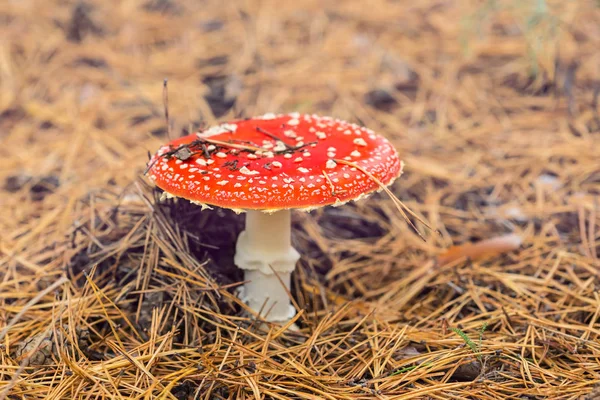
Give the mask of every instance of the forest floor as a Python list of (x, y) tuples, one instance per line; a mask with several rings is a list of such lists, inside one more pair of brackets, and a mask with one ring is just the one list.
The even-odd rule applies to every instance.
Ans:
[[(114, 399), (137, 398), (192, 399), (452, 399), (600, 399), (600, 31), (600, 6), (595, 1), (315, 1), (128, 0), (124, 1), (0, 0), (0, 399)], [(161, 85), (168, 78), (171, 131), (177, 136), (225, 120), (271, 112), (306, 112), (332, 116), (365, 125), (391, 140), (406, 163), (405, 174), (391, 187), (395, 195), (442, 233), (438, 236), (417, 223), (425, 242), (404, 222), (392, 202), (384, 193), (344, 207), (294, 214), (293, 242), (303, 256), (293, 279), (292, 296), (299, 310), (297, 333), (245, 317), (234, 290), (243, 277), (232, 261), (235, 241), (245, 217), (224, 210), (202, 211), (184, 201), (158, 201), (159, 193), (142, 174), (149, 155), (167, 140)], [(471, 256), (460, 246), (509, 234), (522, 238), (518, 249), (485, 257)]]

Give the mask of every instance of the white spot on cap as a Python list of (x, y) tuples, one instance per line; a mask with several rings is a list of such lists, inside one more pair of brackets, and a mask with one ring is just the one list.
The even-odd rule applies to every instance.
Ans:
[(286, 145), (281, 141), (277, 141), (277, 143), (273, 149), (273, 151), (280, 152), (280, 151), (284, 151), (286, 149)]
[(354, 144), (361, 146), (367, 146), (367, 144), (365, 140), (361, 138), (355, 138), (353, 141)]
[(242, 186), (240, 183), (236, 183), (235, 182), (234, 187), (238, 188)]
[(299, 171), (303, 173), (308, 173), (309, 171), (308, 169), (301, 167), (299, 167), (298, 170)]
[(251, 159), (255, 159), (259, 158), (254, 154), (252, 153), (248, 153), (247, 156), (247, 158)]
[(198, 164), (202, 166), (206, 166), (207, 165), (207, 161), (202, 158), (197, 158), (195, 162)]
[(303, 153), (303, 156), (306, 157), (310, 157), (311, 155), (311, 153), (307, 151)]
[(222, 186), (226, 185), (229, 181), (227, 180), (223, 180), (218, 182), (217, 183), (217, 184)]
[(296, 138), (297, 136), (296, 132), (295, 132), (291, 130), (285, 130), (284, 133), (285, 136), (288, 137), (292, 138)]
[(245, 175), (256, 175), (260, 173), (259, 171), (251, 170), (249, 169), (245, 166), (243, 166), (243, 167), (239, 169), (239, 172)]
[(356, 150), (355, 150), (349, 154), (352, 156), (355, 157), (360, 157), (361, 155), (361, 153)]
[(326, 163), (326, 168), (331, 169), (335, 168), (337, 166), (336, 162), (332, 160), (328, 160)]
[(292, 155), (288, 153), (287, 152), (284, 156), (284, 158), (288, 159), (292, 158)]
[(325, 133), (321, 131), (317, 131), (316, 134), (317, 138), (320, 139), (324, 139), (326, 138), (326, 134)]
[(216, 155), (217, 157), (222, 158), (226, 158), (227, 155), (225, 153), (221, 152), (217, 152)]
[(257, 119), (270, 120), (277, 118), (275, 117), (277, 116), (273, 113), (267, 113), (261, 116), (257, 117)]
[(299, 120), (297, 118), (293, 118), (289, 120), (288, 120), (287, 124), (290, 125), (294, 126), (299, 124)]
[(273, 161), (272, 163), (272, 167), (273, 166), (277, 168), (281, 168), (282, 166), (282, 164), (281, 163), (277, 161)]
[(298, 158), (294, 159), (294, 162), (298, 163), (303, 161), (302, 157), (296, 157)]
[(198, 137), (203, 138), (212, 136), (228, 132), (234, 132), (238, 129), (236, 124), (229, 124), (225, 123), (227, 124), (223, 124), (211, 127), (208, 129), (202, 132), (198, 132), (197, 135)]

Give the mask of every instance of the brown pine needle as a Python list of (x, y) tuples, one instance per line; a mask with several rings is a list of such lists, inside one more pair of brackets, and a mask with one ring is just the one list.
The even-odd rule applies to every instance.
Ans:
[(406, 214), (404, 210), (420, 222), (426, 227), (430, 230), (440, 234), (440, 232), (434, 229), (426, 222), (422, 218), (417, 215), (407, 206), (401, 201), (380, 181), (370, 173), (362, 167), (357, 164), (347, 161), (339, 159), (334, 159), (335, 162), (345, 164), (356, 168), (362, 172), (373, 181), (378, 184), (381, 189), (388, 195), (404, 219), (412, 228), (422, 240), (426, 242), (426, 239), (422, 235), (414, 224)]
[(209, 138), (201, 138), (202, 141), (206, 141), (206, 142), (224, 147), (227, 147), (241, 150), (245, 150), (254, 152), (261, 151), (266, 151), (263, 149), (258, 147), (246, 145), (232, 143), (218, 140)]
[(337, 199), (337, 194), (339, 193), (343, 193), (346, 191), (344, 190), (336, 190), (334, 185), (329, 176), (323, 169), (322, 172), (322, 173), (324, 177), (328, 183), (330, 187), (331, 191), (331, 196), (336, 197)]
[(40, 292), (27, 303), (21, 309), (3, 328), (0, 332), (0, 343), (4, 338), (4, 337), (11, 327), (19, 321), (22, 316), (26, 313), (29, 308), (34, 306), (37, 303), (45, 296), (49, 293), (58, 288), (69, 281), (66, 277), (62, 277), (56, 281)]

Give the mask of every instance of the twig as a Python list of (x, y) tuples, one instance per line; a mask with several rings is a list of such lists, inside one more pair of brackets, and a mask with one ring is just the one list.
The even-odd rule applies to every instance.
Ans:
[(169, 111), (168, 90), (168, 79), (164, 79), (163, 84), (163, 104), (164, 110), (165, 120), (167, 131), (167, 136), (169, 140), (172, 140), (171, 135), (171, 127), (169, 117)]

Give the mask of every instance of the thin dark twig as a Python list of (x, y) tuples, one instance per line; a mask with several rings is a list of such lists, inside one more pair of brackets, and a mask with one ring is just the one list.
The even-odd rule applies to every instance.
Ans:
[(257, 131), (266, 135), (275, 140), (284, 144), (287, 150), (288, 149), (292, 149), (293, 146), (291, 146), (286, 143), (280, 138), (273, 134), (262, 128), (257, 126), (258, 127), (255, 127)]
[(173, 140), (171, 138), (171, 127), (169, 119), (169, 113), (168, 92), (168, 79), (164, 79), (163, 84), (163, 102), (165, 119), (167, 130), (167, 136), (169, 140)]

